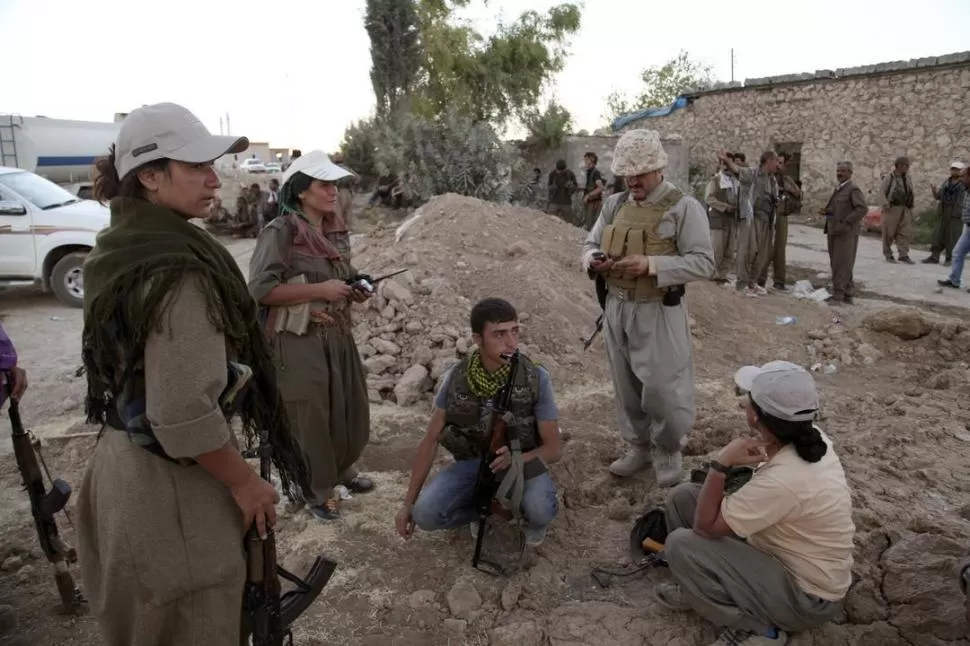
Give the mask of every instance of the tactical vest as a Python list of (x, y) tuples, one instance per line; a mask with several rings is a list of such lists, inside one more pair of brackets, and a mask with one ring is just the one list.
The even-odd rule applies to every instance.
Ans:
[[(684, 195), (679, 189), (673, 188), (656, 204), (642, 204), (630, 201), (622, 196), (622, 205), (610, 225), (604, 227), (601, 249), (615, 261), (630, 255), (661, 256), (678, 256), (676, 237), (664, 238), (659, 234), (659, 226), (665, 213), (675, 206)], [(605, 279), (611, 292), (622, 290), (630, 300), (649, 300), (663, 298), (664, 291), (659, 287), (655, 276), (642, 276), (635, 278), (623, 278), (622, 272), (611, 270)]]
[[(485, 414), (488, 398), (480, 397), (472, 392), (467, 377), (469, 358), (454, 367), (449, 380), (445, 412), (445, 425), (439, 443), (453, 455), (456, 461), (485, 457), (488, 451), (486, 444), (488, 430), (484, 426), (488, 419)], [(513, 386), (509, 408), (512, 418), (508, 431), (510, 436), (515, 432), (520, 440), (522, 453), (536, 449), (540, 443), (537, 422), (534, 415), (534, 408), (539, 396), (539, 380), (535, 365), (524, 355), (520, 354), (519, 366)]]

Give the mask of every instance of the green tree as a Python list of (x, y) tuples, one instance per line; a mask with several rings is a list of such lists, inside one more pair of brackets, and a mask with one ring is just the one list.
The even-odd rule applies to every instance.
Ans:
[(421, 72), (422, 53), (419, 35), (418, 12), (414, 0), (366, 0), (365, 28), (371, 43), (372, 66), (370, 76), (376, 100), (376, 113), (382, 119), (402, 109)]
[(344, 138), (340, 146), (340, 151), (344, 159), (344, 164), (360, 176), (362, 185), (366, 187), (370, 182), (378, 177), (377, 157), (377, 151), (380, 132), (377, 120), (372, 119), (368, 120), (361, 120), (352, 124), (345, 129)]
[(415, 111), (428, 118), (451, 110), (479, 121), (503, 122), (512, 117), (522, 117), (527, 110), (537, 104), (545, 83), (563, 68), (567, 54), (567, 40), (580, 28), (581, 14), (577, 4), (565, 3), (555, 6), (545, 15), (532, 11), (523, 12), (513, 23), (499, 23), (492, 35), (485, 36), (457, 18), (454, 11), (469, 5), (472, 0), (417, 0), (423, 53), (419, 98), (414, 105)]
[(525, 144), (528, 148), (535, 150), (547, 150), (557, 148), (572, 131), (572, 118), (570, 112), (555, 101), (550, 101), (542, 112), (535, 108), (524, 110), (522, 120), (528, 134)]
[(641, 109), (668, 106), (685, 91), (708, 86), (713, 82), (712, 66), (691, 60), (686, 51), (682, 51), (663, 65), (646, 68), (641, 75), (643, 87), (637, 96), (632, 99), (618, 92), (614, 92), (607, 97), (605, 118), (611, 123), (618, 117)]

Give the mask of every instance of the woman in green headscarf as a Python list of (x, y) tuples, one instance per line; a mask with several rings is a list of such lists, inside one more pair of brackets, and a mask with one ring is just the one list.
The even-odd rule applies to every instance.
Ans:
[[(229, 420), (238, 411), (246, 438), (252, 441), (258, 431), (268, 430), (274, 461), (287, 495), (310, 489), (306, 465), (289, 429), (279, 394), (272, 357), (240, 269), (224, 246), (188, 220), (207, 216), (221, 184), (212, 163), (226, 153), (240, 153), (249, 146), (246, 138), (215, 136), (188, 110), (171, 102), (141, 107), (126, 117), (108, 156), (97, 163), (96, 199), (110, 202), (110, 226), (101, 231), (84, 267), (85, 300), (82, 353), (87, 379), (86, 416), (104, 428), (78, 494), (78, 547), (83, 581), (106, 646), (159, 646), (166, 643), (239, 646), (240, 606), (246, 577), (243, 534), (254, 522), (260, 535), (275, 524), (278, 493), (241, 456)], [(246, 375), (245, 365), (253, 373), (248, 390), (235, 392), (233, 375)]]
[(308, 499), (294, 499), (321, 520), (339, 519), (339, 494), (335, 488), (342, 484), (354, 493), (372, 490), (373, 482), (356, 473), (354, 465), (369, 440), (370, 425), (366, 373), (352, 334), (351, 303), (366, 300), (369, 294), (351, 288), (347, 281), (358, 274), (350, 262), (350, 235), (337, 209), (337, 183), (352, 174), (333, 163), (324, 152), (316, 150), (300, 157), (285, 171), (280, 197), (281, 215), (268, 224), (260, 235), (250, 263), (250, 290), (256, 301), (266, 308), (265, 327), (275, 353), (282, 394), (291, 425), (310, 465), (313, 496)]

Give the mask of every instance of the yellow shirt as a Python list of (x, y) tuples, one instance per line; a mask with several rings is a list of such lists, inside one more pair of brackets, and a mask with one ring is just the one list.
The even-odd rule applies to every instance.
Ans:
[(850, 587), (852, 576), (854, 526), (851, 515), (851, 497), (843, 469), (828, 437), (821, 435), (830, 449), (818, 463), (810, 463), (801, 459), (792, 445), (785, 446), (757, 471), (748, 483), (722, 501), (721, 512), (725, 521), (735, 534), (746, 539), (750, 545), (779, 559), (803, 591), (826, 600), (835, 601), (842, 599)]

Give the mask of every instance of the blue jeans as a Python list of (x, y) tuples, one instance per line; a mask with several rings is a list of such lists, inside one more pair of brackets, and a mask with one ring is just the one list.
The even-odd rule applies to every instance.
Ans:
[[(425, 531), (455, 528), (479, 520), (474, 505), (474, 490), (481, 459), (457, 461), (439, 472), (427, 485), (421, 493), (412, 510), (412, 518), (417, 527)], [(555, 485), (548, 471), (526, 481), (521, 510), (528, 524), (526, 530), (543, 530), (558, 514), (558, 503)]]
[(970, 251), (970, 225), (965, 224), (962, 235), (958, 240), (953, 250), (951, 273), (949, 277), (950, 282), (957, 286), (961, 285), (962, 274), (966, 257)]

